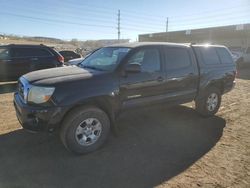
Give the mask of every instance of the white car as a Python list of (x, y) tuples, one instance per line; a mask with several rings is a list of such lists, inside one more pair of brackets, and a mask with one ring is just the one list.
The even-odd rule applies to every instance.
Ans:
[(235, 62), (239, 61), (237, 60), (241, 58), (243, 53), (241, 52), (231, 51), (232, 57), (234, 61)]
[(81, 57), (83, 58), (79, 58), (70, 60), (66, 63), (64, 64), (69, 65), (77, 65), (81, 63), (85, 58), (86, 57)]
[(250, 65), (250, 47), (248, 47), (245, 52), (244, 54), (243, 52), (242, 59), (242, 63), (245, 64)]
[(250, 47), (247, 47), (245, 51), (242, 55), (242, 57), (240, 57), (237, 61), (238, 66), (241, 67), (250, 66)]

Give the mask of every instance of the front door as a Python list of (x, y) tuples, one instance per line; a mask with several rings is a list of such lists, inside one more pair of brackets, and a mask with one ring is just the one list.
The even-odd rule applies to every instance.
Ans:
[(122, 103), (122, 107), (125, 108), (135, 106), (139, 106), (154, 103), (159, 99), (159, 96), (164, 92), (162, 87), (164, 80), (164, 76), (161, 58), (160, 51), (159, 47), (154, 46), (152, 47), (145, 47), (137, 49), (134, 53), (131, 54), (126, 63), (126, 65), (136, 63), (141, 65), (141, 72), (135, 73), (125, 73), (126, 75), (121, 77), (120, 82), (120, 99)]

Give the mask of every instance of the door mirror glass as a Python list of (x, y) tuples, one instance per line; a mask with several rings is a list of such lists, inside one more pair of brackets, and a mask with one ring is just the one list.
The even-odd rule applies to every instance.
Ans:
[(127, 64), (126, 68), (125, 69), (126, 72), (134, 73), (138, 73), (141, 72), (141, 65), (138, 63), (130, 63), (132, 64)]

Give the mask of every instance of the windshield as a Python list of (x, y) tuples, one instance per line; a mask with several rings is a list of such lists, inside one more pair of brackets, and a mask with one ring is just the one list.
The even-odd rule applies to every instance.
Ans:
[(120, 62), (130, 50), (130, 48), (122, 47), (104, 47), (106, 48), (102, 48), (94, 52), (87, 57), (82, 62), (79, 66), (83, 68), (88, 68), (103, 71), (113, 71), (117, 66)]

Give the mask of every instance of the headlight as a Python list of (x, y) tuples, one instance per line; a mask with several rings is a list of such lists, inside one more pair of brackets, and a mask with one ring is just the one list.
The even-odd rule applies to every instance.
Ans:
[(52, 95), (55, 89), (54, 87), (45, 87), (31, 86), (31, 87), (28, 94), (28, 101), (31, 102), (38, 104), (44, 103), (48, 101)]

